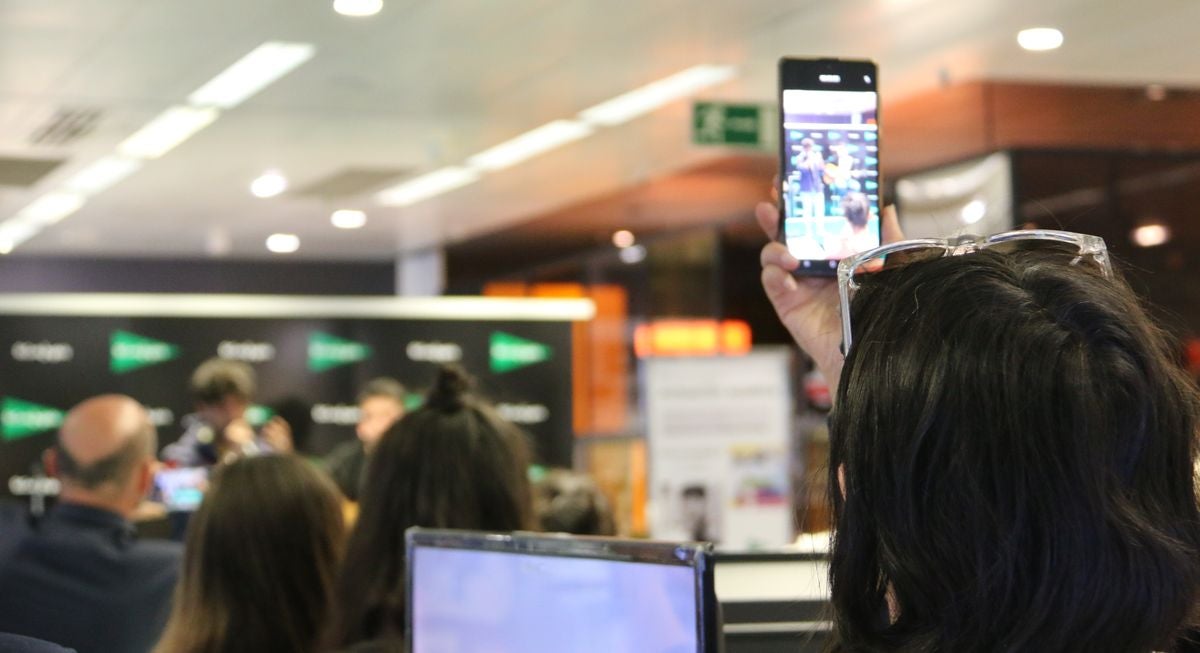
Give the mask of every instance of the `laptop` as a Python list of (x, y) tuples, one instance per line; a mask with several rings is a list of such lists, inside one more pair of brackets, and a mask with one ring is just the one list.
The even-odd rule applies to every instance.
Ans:
[(413, 528), (407, 532), (407, 635), (409, 653), (621, 653), (718, 653), (719, 622), (714, 589), (711, 545), (706, 543), (669, 543), (549, 534), (498, 534)]

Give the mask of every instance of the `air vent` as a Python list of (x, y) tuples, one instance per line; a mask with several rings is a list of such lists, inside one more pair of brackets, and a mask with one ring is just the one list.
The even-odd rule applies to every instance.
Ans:
[(44, 177), (64, 163), (66, 159), (35, 159), (0, 157), (0, 186), (29, 187), (37, 183)]
[(49, 146), (61, 146), (71, 144), (92, 132), (96, 127), (102, 115), (102, 111), (97, 108), (59, 108), (49, 120), (33, 131), (29, 139), (30, 144)]
[(363, 194), (378, 189), (391, 182), (412, 174), (415, 170), (402, 168), (356, 168), (352, 167), (339, 170), (325, 177), (312, 182), (291, 192), (291, 195), (298, 196), (331, 199), (336, 199)]

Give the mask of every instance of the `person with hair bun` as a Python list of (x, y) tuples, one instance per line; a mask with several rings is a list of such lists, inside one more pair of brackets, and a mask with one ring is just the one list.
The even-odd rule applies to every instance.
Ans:
[(342, 645), (358, 650), (398, 650), (404, 634), (405, 602), (405, 531), (412, 526), (503, 532), (530, 529), (534, 526), (532, 494), (528, 477), (530, 446), (523, 431), (500, 417), (491, 406), (472, 391), (472, 379), (458, 366), (443, 366), (422, 408), (407, 414), (384, 434), (371, 457), (360, 497), (360, 513), (349, 543), (338, 587), (340, 618), (335, 634)]

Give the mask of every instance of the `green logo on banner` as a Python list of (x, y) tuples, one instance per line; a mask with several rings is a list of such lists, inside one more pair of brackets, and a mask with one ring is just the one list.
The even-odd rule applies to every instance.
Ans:
[(178, 346), (124, 331), (115, 331), (112, 335), (110, 341), (110, 368), (113, 373), (118, 374), (127, 373), (145, 367), (169, 361), (178, 357), (180, 351)]
[(272, 408), (265, 406), (256, 404), (247, 408), (244, 414), (245, 419), (252, 427), (259, 428), (266, 424), (276, 413)]
[(0, 431), (4, 440), (9, 441), (15, 440), (57, 429), (63, 422), (65, 415), (63, 411), (50, 407), (10, 397), (4, 397), (0, 409)]
[(371, 349), (368, 345), (317, 332), (310, 335), (308, 350), (308, 366), (311, 371), (320, 372), (336, 367), (365, 360), (371, 355)]
[(552, 356), (552, 349), (546, 345), (503, 332), (495, 332), (491, 335), (490, 344), (490, 366), (493, 373), (504, 373), (549, 360)]

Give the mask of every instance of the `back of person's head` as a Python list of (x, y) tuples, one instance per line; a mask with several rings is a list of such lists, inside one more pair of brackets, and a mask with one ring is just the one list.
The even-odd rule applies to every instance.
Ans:
[(344, 644), (400, 634), (403, 628), (404, 604), (405, 530), (412, 526), (493, 531), (509, 531), (529, 528), (533, 525), (531, 492), (527, 474), (530, 456), (526, 434), (504, 420), (471, 390), (471, 380), (459, 367), (447, 366), (442, 369), (422, 408), (407, 414), (384, 434), (371, 458), (361, 496), (360, 511), (348, 548), (339, 589), (343, 620), (339, 636)]
[(189, 525), (183, 575), (174, 600), (173, 611), (158, 653), (314, 652), (326, 649), (333, 612), (336, 569), (343, 547), (344, 529), (339, 497), (333, 483), (306, 461), (292, 455), (273, 455), (238, 460), (218, 469), (202, 504)]
[(870, 274), (851, 306), (853, 335), (831, 420), (830, 490), (836, 523), (831, 574), (838, 638), (850, 651), (1103, 651), (1117, 653), (1165, 650), (1194, 615), (1200, 582), (1200, 523), (1194, 481), (1198, 411), (1195, 389), (1171, 360), (1169, 345), (1123, 280), (1107, 278), (1072, 254), (1037, 251), (1002, 253), (987, 250)]
[(256, 376), (252, 367), (244, 362), (219, 358), (211, 358), (202, 363), (192, 374), (189, 385), (193, 399), (198, 403), (204, 405), (217, 405), (229, 396), (248, 403), (256, 393)]
[(864, 194), (857, 192), (852, 192), (844, 195), (841, 201), (841, 206), (845, 219), (856, 229), (862, 229), (866, 227), (869, 221), (870, 209), (868, 198)]
[(63, 485), (62, 501), (84, 503), (129, 515), (145, 495), (151, 483), (156, 446), (156, 431), (145, 409), (132, 398), (121, 395), (103, 395), (86, 400), (73, 408), (64, 420), (54, 447), (47, 455), (47, 466)]
[(612, 514), (607, 500), (593, 481), (587, 476), (562, 469), (555, 469), (548, 472), (535, 486), (535, 506), (541, 529), (547, 532), (561, 532), (579, 535), (599, 535), (610, 536), (616, 533)]

